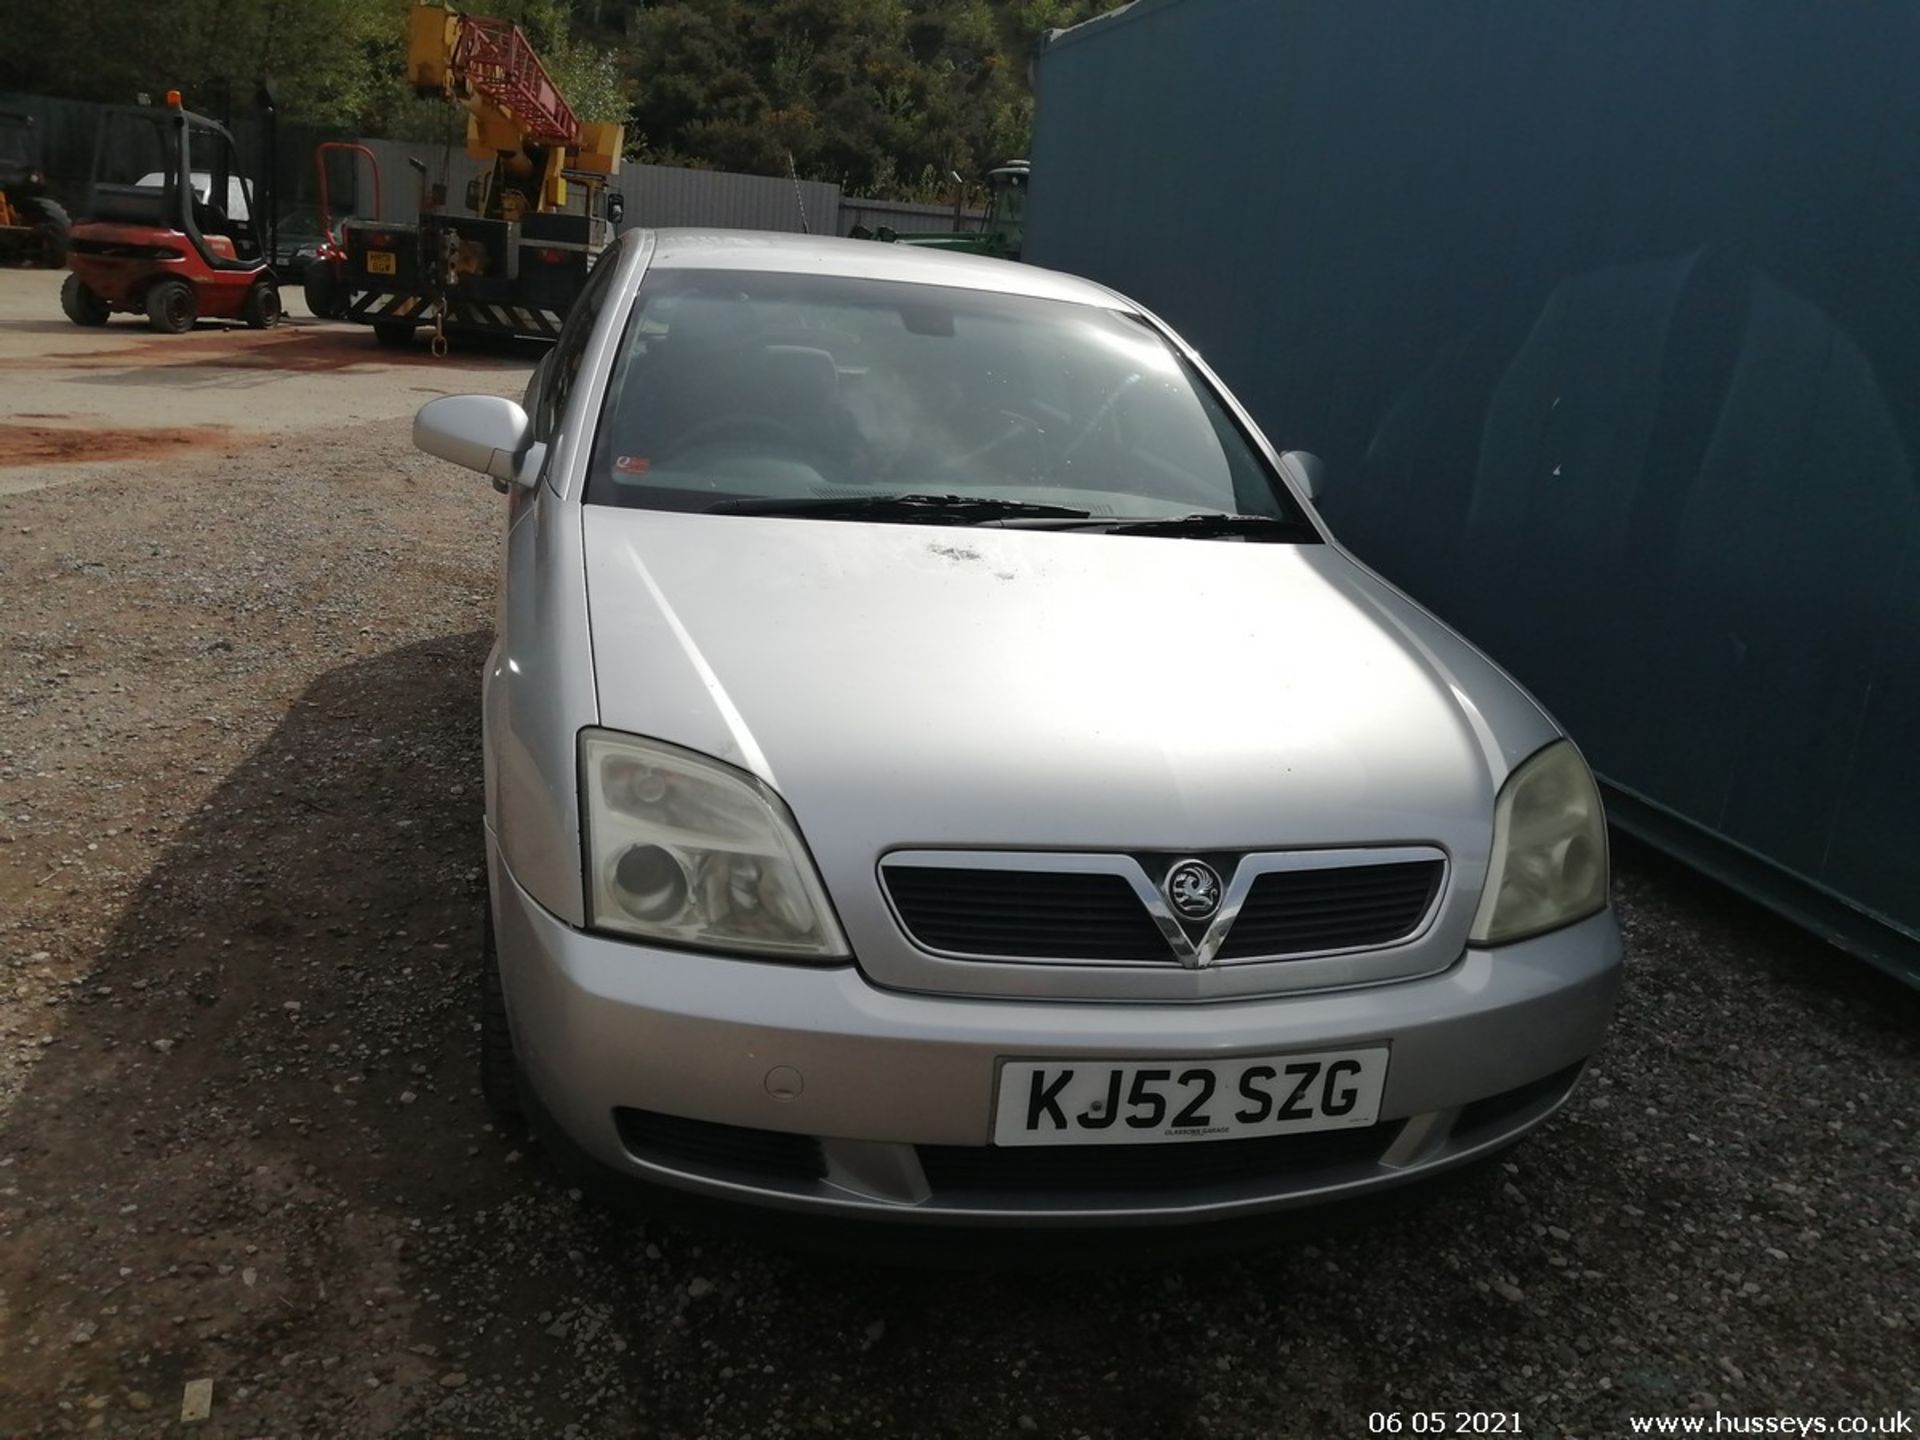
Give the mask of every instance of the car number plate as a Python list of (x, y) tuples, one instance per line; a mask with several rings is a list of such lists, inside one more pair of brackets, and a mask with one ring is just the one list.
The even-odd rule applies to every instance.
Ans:
[(1121, 1144), (1228, 1139), (1366, 1126), (1377, 1121), (1388, 1061), (1388, 1048), (1184, 1061), (1003, 1061), (992, 1142), (1002, 1146)]
[(365, 258), (367, 272), (375, 274), (393, 275), (397, 273), (396, 255), (392, 252), (382, 251), (367, 251)]

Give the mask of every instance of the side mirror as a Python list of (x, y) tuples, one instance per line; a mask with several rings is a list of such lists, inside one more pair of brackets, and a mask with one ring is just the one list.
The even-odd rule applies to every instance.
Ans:
[(605, 204), (605, 211), (608, 222), (617, 230), (623, 222), (625, 213), (625, 204), (623, 194), (615, 189), (607, 193)]
[(1318, 502), (1324, 487), (1324, 462), (1313, 452), (1290, 450), (1280, 456), (1280, 465), (1291, 481), (1304, 491), (1310, 501)]
[(492, 477), (501, 490), (511, 483), (530, 488), (537, 483), (545, 455), (546, 445), (532, 441), (532, 424), (525, 410), (513, 400), (493, 395), (454, 395), (431, 400), (417, 412), (413, 427), (413, 443), (422, 451)]

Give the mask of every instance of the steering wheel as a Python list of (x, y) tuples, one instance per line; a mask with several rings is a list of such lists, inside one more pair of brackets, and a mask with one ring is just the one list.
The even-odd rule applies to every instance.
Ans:
[(677, 437), (662, 459), (670, 458), (696, 446), (730, 435), (745, 436), (755, 434), (774, 440), (785, 442), (810, 453), (812, 449), (794, 426), (768, 416), (740, 413), (718, 417), (698, 423)]
[(1061, 462), (1071, 460), (1113, 409), (1125, 393), (1143, 379), (1141, 372), (1135, 371), (1130, 373), (1106, 395), (1090, 416), (1063, 448), (1058, 458)]
[(996, 413), (1012, 423), (1000, 434), (974, 449), (952, 456), (940, 468), (945, 471), (969, 468), (997, 453), (1016, 441), (1029, 437), (1039, 440), (1044, 450), (1044, 429), (1035, 419), (1020, 412), (1003, 409)]

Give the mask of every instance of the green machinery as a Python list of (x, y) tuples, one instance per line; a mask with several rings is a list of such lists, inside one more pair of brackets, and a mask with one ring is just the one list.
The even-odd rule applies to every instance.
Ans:
[(867, 233), (859, 226), (852, 232), (856, 237), (1017, 260), (1022, 250), (1026, 202), (1030, 183), (1030, 163), (1025, 160), (1012, 160), (988, 173), (987, 180), (991, 197), (988, 215), (981, 230), (899, 234), (887, 225)]

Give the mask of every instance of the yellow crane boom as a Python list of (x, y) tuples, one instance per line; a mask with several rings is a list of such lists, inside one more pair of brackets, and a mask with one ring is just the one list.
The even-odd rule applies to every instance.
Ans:
[(476, 208), (483, 214), (517, 222), (527, 212), (560, 210), (567, 203), (566, 172), (608, 177), (618, 173), (624, 128), (617, 124), (580, 121), (548, 74), (524, 31), (508, 20), (466, 15), (439, 4), (421, 3), (409, 11), (407, 61), (409, 80), (418, 95), (438, 95), (466, 108), (468, 119), (467, 148), (470, 157), (495, 163)]

